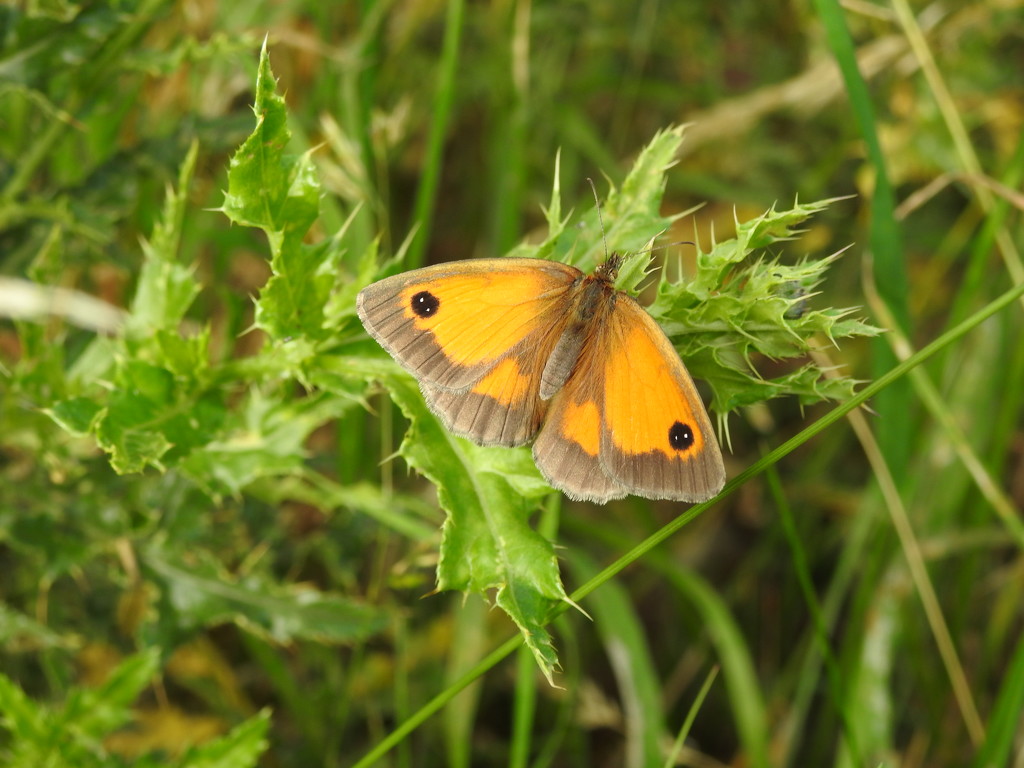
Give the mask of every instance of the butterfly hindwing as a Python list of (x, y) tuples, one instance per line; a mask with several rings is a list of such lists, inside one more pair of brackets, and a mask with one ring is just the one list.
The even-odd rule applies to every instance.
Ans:
[(525, 338), (482, 377), (467, 390), (451, 391), (423, 383), (421, 387), (429, 406), (440, 417), (447, 428), (458, 435), (470, 437), (480, 444), (515, 446), (527, 443), (537, 432), (545, 416), (547, 404), (540, 396), (541, 380), (545, 364), (564, 324), (564, 316), (551, 317), (551, 324)]
[(691, 378), (673, 346), (656, 322), (630, 297), (620, 293), (598, 336), (602, 369), (598, 375), (603, 384), (604, 420), (600, 453), (602, 466), (608, 474), (636, 495), (692, 502), (707, 500), (718, 493), (725, 481), (724, 466), (710, 420)]
[(630, 296), (609, 290), (604, 300), (596, 303), (593, 321), (571, 375), (552, 400), (534, 448), (535, 461), (551, 483), (574, 498), (602, 503), (629, 494), (694, 502), (712, 498), (724, 485), (724, 467), (710, 421), (691, 379), (674, 348), (655, 322)]
[(549, 484), (567, 494), (570, 498), (601, 503), (626, 496), (629, 490), (614, 479), (603, 468), (600, 458), (600, 431), (602, 427), (598, 393), (589, 393), (571, 385), (571, 378), (565, 387), (552, 398), (543, 426), (533, 446), (534, 460)]
[(604, 420), (604, 388), (601, 376), (603, 369), (600, 358), (601, 346), (597, 342), (601, 326), (609, 316), (611, 292), (595, 303), (589, 327), (581, 340), (567, 340), (558, 346), (560, 350), (568, 350), (576, 359), (555, 364), (553, 368), (571, 368), (571, 373), (551, 400), (544, 423), (533, 448), (535, 462), (550, 484), (575, 499), (601, 503), (626, 496), (630, 492), (604, 469), (600, 458)]

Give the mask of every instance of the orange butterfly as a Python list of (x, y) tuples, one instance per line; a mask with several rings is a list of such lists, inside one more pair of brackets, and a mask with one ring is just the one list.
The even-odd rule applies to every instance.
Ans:
[(546, 260), (522, 258), (483, 259), (440, 264), (386, 278), (363, 289), (357, 297), (357, 312), (367, 331), (419, 381), (427, 403), (451, 432), (484, 445), (518, 446), (533, 440), (533, 459), (549, 483), (574, 499), (604, 502), (630, 494), (692, 502), (711, 499), (724, 485), (725, 469), (708, 415), (687, 371), (664, 332), (631, 296), (613, 287), (622, 258), (615, 253), (589, 277), (573, 266)]

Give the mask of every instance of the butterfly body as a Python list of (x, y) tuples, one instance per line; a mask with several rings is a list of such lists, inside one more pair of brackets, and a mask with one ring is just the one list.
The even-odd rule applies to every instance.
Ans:
[(724, 483), (724, 467), (710, 422), (690, 377), (664, 332), (631, 296), (613, 287), (620, 260), (615, 254), (588, 276), (572, 266), (539, 259), (484, 259), (436, 265), (387, 278), (365, 288), (357, 298), (357, 312), (368, 332), (419, 381), (426, 401), (450, 431), (484, 445), (523, 445), (533, 440), (533, 457), (547, 480), (573, 498), (601, 502), (631, 494), (696, 502), (714, 496)]

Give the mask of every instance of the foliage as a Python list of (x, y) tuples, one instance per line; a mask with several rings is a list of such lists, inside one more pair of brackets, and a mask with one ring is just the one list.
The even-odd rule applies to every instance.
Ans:
[[(923, 31), (901, 0), (885, 22), (820, 0), (801, 18), (759, 4), (646, 6), (594, 5), (401, 7), (383, 3), (271, 6), (224, 3), (201, 12), (161, 0), (119, 3), (38, 2), (0, 10), (0, 477), (1, 761), (15, 765), (288, 765), (369, 763), (395, 747), (397, 764), (417, 764), (444, 741), (443, 764), (659, 764), (678, 725), (713, 759), (754, 764), (900, 764), (904, 751), (933, 765), (1000, 764), (1013, 748), (1024, 688), (1014, 559), (1022, 543), (1012, 449), (1020, 433), (1024, 365), (1005, 285), (1021, 281), (1010, 201), (1024, 169), (1012, 78), (989, 54), (1013, 55), (1019, 20), (995, 3), (949, 12)], [(486, 253), (555, 258), (592, 270), (609, 249), (630, 255), (618, 279), (671, 335), (731, 439), (729, 498), (709, 513), (629, 499), (597, 509), (553, 496), (524, 449), (478, 448), (442, 430), (412, 380), (363, 334), (353, 312), (359, 288), (418, 261)], [(862, 403), (865, 385), (880, 416), (853, 442), (828, 409)], [(516, 680), (493, 671), (513, 635), (526, 645)], [(886, 372), (915, 346), (927, 347), (898, 387)], [(841, 62), (850, 117), (818, 40)], [(952, 183), (925, 200), (910, 193), (937, 178)], [(878, 265), (884, 306), (874, 300), (868, 250)], [(599, 211), (585, 179), (599, 175)], [(484, 674), (488, 685), (455, 694)]]

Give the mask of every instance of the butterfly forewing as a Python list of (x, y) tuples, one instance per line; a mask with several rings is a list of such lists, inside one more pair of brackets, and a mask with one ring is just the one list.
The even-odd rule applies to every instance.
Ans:
[(429, 405), (451, 431), (483, 444), (520, 445), (532, 439), (543, 418), (545, 405), (538, 395), (545, 361), (565, 322), (565, 307), (571, 288), (582, 273), (572, 267), (555, 262), (527, 259), (487, 259), (439, 265), (405, 273), (370, 285), (359, 294), (356, 308), (365, 327), (395, 359), (417, 377)]
[(550, 322), (551, 312), (564, 297), (580, 271), (561, 263), (518, 259), (484, 259), (427, 267), (387, 278), (364, 288), (357, 298), (357, 313), (370, 334), (400, 363), (427, 385), (460, 391), (476, 383), (521, 342), (545, 331), (545, 322)]

